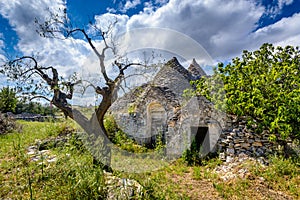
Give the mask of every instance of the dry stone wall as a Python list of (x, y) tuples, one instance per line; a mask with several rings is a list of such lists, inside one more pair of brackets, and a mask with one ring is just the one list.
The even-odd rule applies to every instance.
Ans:
[(260, 158), (265, 158), (276, 150), (276, 145), (269, 140), (269, 134), (266, 130), (261, 133), (256, 133), (255, 130), (256, 126), (252, 126), (252, 128), (247, 128), (245, 119), (237, 122), (232, 123), (230, 127), (223, 129), (223, 133), (221, 135), (217, 145), (220, 153), (220, 158), (224, 160), (229, 161), (235, 156), (239, 156), (244, 154), (250, 156)]

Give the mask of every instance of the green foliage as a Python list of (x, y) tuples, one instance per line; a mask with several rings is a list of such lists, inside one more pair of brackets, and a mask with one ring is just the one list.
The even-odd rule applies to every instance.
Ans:
[(155, 151), (157, 151), (163, 153), (163, 151), (165, 147), (166, 146), (164, 141), (163, 138), (162, 134), (160, 134), (156, 137), (155, 148), (154, 147)]
[(300, 181), (299, 177), (300, 173), (299, 162), (299, 157), (297, 158), (298, 160), (297, 160), (290, 158), (285, 158), (281, 156), (272, 156), (274, 157), (270, 157), (270, 162), (268, 167), (264, 167), (260, 165), (257, 165), (253, 166), (252, 173), (257, 176), (262, 177), (264, 178), (266, 183), (272, 188), (276, 190), (287, 191), (296, 196), (299, 198), (300, 193), (299, 182)]
[(204, 76), (203, 76), (199, 79), (195, 81), (191, 81), (191, 85), (196, 89), (189, 89), (184, 91), (184, 96), (189, 97), (194, 95), (203, 96), (209, 101), (214, 103), (216, 109), (223, 111), (226, 111), (226, 98), (223, 81), (222, 75), (218, 73), (217, 68), (214, 68), (214, 73), (213, 75), (208, 77)]
[(9, 112), (14, 112), (16, 107), (17, 101), (16, 93), (15, 90), (9, 87), (5, 87), (1, 89), (0, 94), (0, 111), (4, 113)]
[[(275, 48), (272, 44), (263, 44), (260, 49), (252, 52), (244, 51), (241, 58), (234, 58), (230, 64), (224, 66), (221, 62), (215, 71), (215, 75), (211, 78), (203, 78), (197, 81), (193, 82), (197, 89), (194, 93), (204, 96), (220, 107), (225, 106), (227, 113), (242, 116), (248, 116), (252, 122), (255, 121), (258, 125), (258, 131), (265, 129), (269, 130), (272, 135), (272, 139), (281, 139), (285, 140), (289, 135), (292, 138), (300, 138), (300, 106), (300, 78), (299, 74), (300, 58), (300, 52), (298, 47), (286, 46), (285, 48), (279, 47)], [(224, 85), (223, 90), (225, 95), (223, 99), (222, 95), (222, 89), (218, 89), (221, 85), (220, 80)]]
[[(22, 132), (3, 135), (0, 135), (0, 181), (1, 185), (0, 198), (9, 199), (105, 199), (107, 194), (106, 190), (105, 179), (102, 168), (93, 166), (93, 158), (90, 153), (80, 144), (75, 136), (68, 140), (66, 144), (60, 148), (53, 147), (49, 149), (49, 156), (56, 156), (57, 160), (48, 164), (46, 156), (41, 160), (37, 162), (32, 161), (27, 153), (27, 147), (36, 144), (37, 140), (41, 141), (61, 135), (64, 135), (69, 130), (69, 126), (73, 127), (72, 121), (66, 123), (32, 122), (20, 122), (23, 126)], [(217, 159), (204, 160), (201, 166), (197, 166), (189, 167), (180, 159), (165, 167), (158, 170), (141, 173), (115, 172), (120, 177), (135, 179), (144, 187), (145, 195), (142, 199), (214, 199), (222, 196), (229, 199), (251, 199), (255, 198), (260, 199), (266, 197), (272, 199), (278, 197), (282, 197), (284, 193), (288, 195), (293, 199), (299, 199), (299, 183), (300, 179), (299, 162), (298, 164), (290, 159), (285, 159), (281, 157), (273, 157), (268, 167), (260, 165), (255, 162), (250, 162), (248, 168), (251, 175), (249, 178), (232, 180), (228, 182), (223, 181), (215, 172), (214, 168), (222, 163)], [(237, 170), (241, 170), (241, 166), (237, 166)], [(205, 193), (205, 198), (201, 193)], [(259, 181), (264, 178), (263, 182)]]
[(118, 146), (122, 149), (127, 151), (132, 152), (138, 153), (147, 152), (147, 148), (137, 144), (134, 140), (130, 138), (121, 130), (119, 128), (113, 116), (108, 114), (106, 116), (105, 114), (104, 125), (104, 126), (112, 142)]
[(113, 116), (114, 115), (108, 114), (106, 114), (104, 120), (104, 125), (105, 129), (107, 132), (111, 140), (113, 138), (116, 132), (118, 132), (119, 128)]
[(182, 157), (185, 162), (189, 165), (191, 166), (193, 165), (197, 165), (201, 164), (200, 152), (200, 148), (197, 145), (196, 140), (193, 140), (191, 144), (191, 145), (190, 149), (187, 149), (183, 152)]
[(114, 137), (112, 141), (114, 143), (120, 147), (120, 148), (129, 152), (140, 153), (142, 153), (147, 152), (147, 148), (137, 144), (134, 140), (128, 137), (123, 131), (120, 130), (116, 132)]
[(136, 105), (133, 103), (129, 105), (128, 110), (128, 114), (134, 114), (136, 110)]
[(31, 102), (27, 103), (23, 101), (19, 101), (16, 106), (15, 113), (18, 114), (25, 113), (23, 112), (29, 113), (45, 115), (54, 115), (57, 111), (58, 113), (58, 109), (49, 105), (49, 104), (42, 105), (41, 103), (35, 102)]

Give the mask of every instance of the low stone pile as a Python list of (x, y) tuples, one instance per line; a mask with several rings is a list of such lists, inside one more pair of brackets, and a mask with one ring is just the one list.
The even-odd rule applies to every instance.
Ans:
[[(232, 160), (225, 162), (221, 165), (215, 168), (214, 171), (219, 175), (220, 179), (221, 179), (225, 181), (229, 181), (238, 178), (242, 179), (251, 178), (252, 174), (251, 173), (251, 167), (254, 166), (260, 165), (261, 167), (265, 167), (265, 165), (264, 165), (253, 158), (250, 157), (244, 154), (242, 154), (237, 157), (232, 158)], [(259, 177), (260, 182), (265, 180), (261, 177)]]
[(107, 192), (107, 196), (106, 198), (107, 200), (126, 199), (142, 199), (143, 195), (143, 186), (139, 184), (136, 180), (124, 178), (120, 178), (111, 174), (111, 173), (104, 172), (105, 182)]
[(269, 140), (269, 134), (266, 130), (261, 133), (256, 133), (254, 124), (251, 129), (247, 129), (246, 122), (247, 121), (243, 120), (235, 123), (232, 128), (228, 128), (224, 130), (218, 142), (218, 149), (220, 153), (220, 159), (228, 161), (234, 157), (238, 155), (243, 154), (254, 157), (263, 159), (274, 152), (277, 146)]
[(52, 155), (50, 151), (51, 150), (39, 150), (37, 146), (33, 145), (34, 146), (29, 146), (27, 149), (27, 154), (30, 158), (30, 160), (36, 162), (41, 162), (38, 164), (43, 164), (43, 162), (51, 163), (56, 161), (57, 159), (56, 155)]

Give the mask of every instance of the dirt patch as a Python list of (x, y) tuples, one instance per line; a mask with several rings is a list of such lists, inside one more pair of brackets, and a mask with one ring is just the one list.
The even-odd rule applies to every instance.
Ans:
[[(243, 162), (232, 166), (229, 171), (231, 171), (236, 175), (230, 179), (224, 179), (224, 173), (216, 173), (215, 169), (211, 169), (203, 167), (187, 167), (184, 171), (178, 172), (174, 172), (167, 173), (166, 177), (170, 181), (172, 185), (176, 185), (176, 188), (174, 188), (174, 192), (178, 193), (184, 199), (189, 199), (196, 200), (207, 199), (211, 200), (228, 199), (233, 200), (237, 199), (274, 200), (272, 199), (281, 200), (292, 200), (296, 198), (294, 198), (284, 192), (275, 190), (270, 187), (265, 181), (262, 177), (257, 177), (251, 174), (249, 169), (250, 167), (245, 160)], [(253, 164), (252, 160), (248, 164)]]
[(183, 196), (193, 200), (206, 199), (216, 199), (214, 200), (222, 199), (218, 192), (215, 189), (213, 185), (212, 181), (211, 181), (207, 179), (196, 180), (193, 176), (193, 168), (189, 168), (185, 173), (178, 175), (180, 174), (169, 174), (166, 176), (170, 179), (169, 180), (177, 184), (178, 184), (178, 188), (176, 192), (177, 192), (184, 195)]

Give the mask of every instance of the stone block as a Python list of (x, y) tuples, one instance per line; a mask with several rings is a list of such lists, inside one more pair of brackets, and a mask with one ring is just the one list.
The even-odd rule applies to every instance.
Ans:
[(250, 144), (248, 143), (241, 143), (241, 147), (246, 149), (250, 147)]

